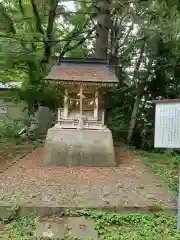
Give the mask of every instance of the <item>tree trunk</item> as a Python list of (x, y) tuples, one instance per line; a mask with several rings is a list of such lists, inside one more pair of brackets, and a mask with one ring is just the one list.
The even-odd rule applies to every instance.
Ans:
[(138, 95), (137, 95), (135, 100), (132, 113), (130, 122), (128, 132), (127, 141), (129, 144), (132, 138), (133, 133), (135, 128), (137, 116), (139, 108), (139, 105), (141, 101), (141, 94), (140, 94)]
[(95, 54), (95, 57), (98, 58), (105, 59), (107, 58), (108, 42), (109, 29), (110, 19), (110, 11), (109, 9), (110, 5), (109, 0), (99, 0), (99, 11), (97, 23), (96, 34)]
[(127, 138), (127, 143), (129, 144), (132, 138), (132, 137), (136, 123), (137, 114), (138, 114), (139, 105), (141, 100), (141, 96), (142, 96), (141, 92), (139, 88), (139, 84), (137, 83), (137, 79), (141, 63), (142, 63), (144, 50), (145, 46), (145, 42), (144, 42), (141, 48), (140, 52), (139, 57), (136, 62), (134, 72), (133, 78), (132, 80), (134, 83), (138, 92), (137, 96), (136, 96), (134, 104), (132, 113), (131, 118), (129, 125), (128, 133)]
[[(130, 122), (128, 131), (127, 142), (129, 144), (132, 138), (136, 123), (136, 121), (139, 109), (139, 105), (141, 101), (141, 99), (143, 95), (146, 83), (147, 81), (148, 83), (148, 76), (149, 78), (151, 68), (152, 68), (153, 59), (152, 57), (149, 61), (147, 68), (147, 71), (144, 77), (144, 81), (139, 84), (137, 84), (137, 87), (138, 93), (135, 100), (132, 113)], [(137, 61), (137, 64), (135, 70), (136, 71), (139, 69), (141, 62), (142, 61)], [(142, 59), (142, 57), (140, 53), (140, 58), (138, 59)], [(141, 51), (142, 55), (144, 51)], [(138, 64), (138, 69), (137, 67)], [(136, 74), (136, 72), (134, 73)]]

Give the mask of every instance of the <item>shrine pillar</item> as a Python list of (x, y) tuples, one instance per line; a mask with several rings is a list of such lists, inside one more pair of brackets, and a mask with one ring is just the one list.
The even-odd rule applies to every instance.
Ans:
[(65, 119), (68, 118), (68, 90), (69, 89), (65, 88), (64, 97), (64, 117)]
[(83, 118), (83, 88), (81, 83), (80, 88), (80, 94), (79, 92), (80, 100), (80, 109), (79, 124), (79, 128), (82, 129), (83, 129), (84, 125)]
[(94, 110), (94, 117), (97, 121), (98, 118), (98, 114), (99, 102), (99, 94), (98, 89), (96, 89), (95, 94)]

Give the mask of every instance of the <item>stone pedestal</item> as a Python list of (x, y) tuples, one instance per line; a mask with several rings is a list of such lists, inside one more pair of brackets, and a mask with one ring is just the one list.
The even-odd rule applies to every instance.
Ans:
[(103, 167), (115, 167), (116, 165), (114, 150), (112, 135), (109, 129), (100, 130), (72, 129), (63, 129), (56, 127), (54, 127), (50, 129), (49, 128), (46, 139), (42, 158), (41, 163), (44, 167), (53, 165), (66, 166), (80, 166)]

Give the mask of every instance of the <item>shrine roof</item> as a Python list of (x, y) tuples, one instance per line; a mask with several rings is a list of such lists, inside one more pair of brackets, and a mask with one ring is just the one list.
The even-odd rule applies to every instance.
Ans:
[(81, 58), (77, 59), (69, 58), (63, 58), (65, 59), (61, 59), (59, 63), (55, 64), (51, 69), (50, 73), (48, 75), (45, 79), (50, 80), (59, 81), (80, 82), (85, 82), (104, 83), (108, 83), (117, 84), (118, 80), (115, 75), (112, 68), (109, 65), (108, 61), (106, 60), (92, 58), (86, 59)]

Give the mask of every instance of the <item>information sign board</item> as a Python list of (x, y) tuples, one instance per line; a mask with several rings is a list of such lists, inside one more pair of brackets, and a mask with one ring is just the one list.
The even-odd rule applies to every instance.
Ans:
[[(169, 149), (176, 148), (180, 148), (180, 103), (179, 98), (178, 100), (160, 101), (154, 101), (156, 105), (155, 116), (155, 136), (154, 147), (157, 148), (171, 148)], [(177, 224), (177, 228), (180, 232), (180, 173), (179, 175), (179, 184), (178, 205), (178, 213)]]
[(156, 103), (155, 120), (155, 136), (154, 147), (157, 148), (180, 148), (180, 102), (167, 102), (163, 103)]

